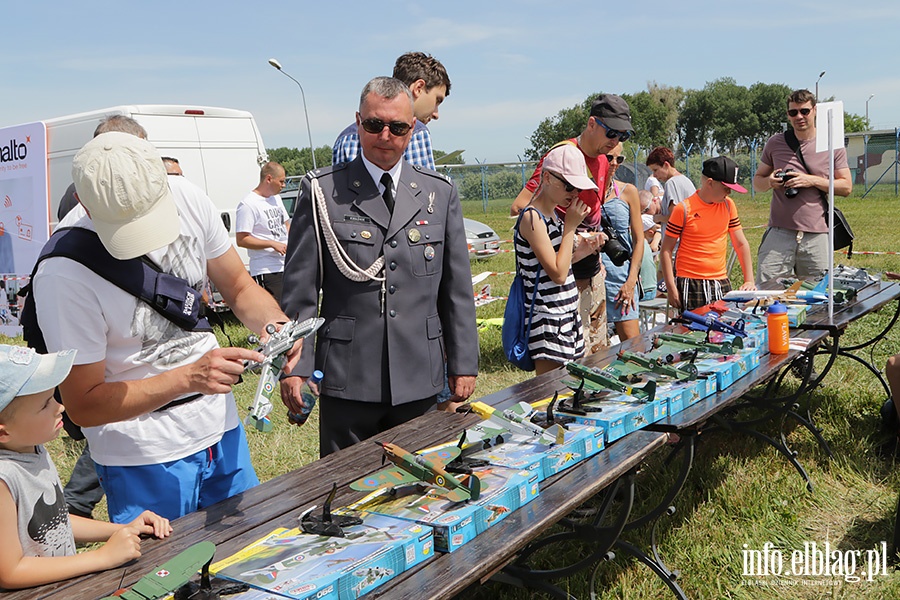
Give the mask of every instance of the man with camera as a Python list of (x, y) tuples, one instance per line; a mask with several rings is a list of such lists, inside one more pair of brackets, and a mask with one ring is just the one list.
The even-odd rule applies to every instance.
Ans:
[[(602, 248), (607, 237), (601, 230), (601, 218), (602, 192), (606, 190), (609, 165), (608, 155), (620, 142), (624, 142), (633, 135), (630, 110), (624, 99), (614, 94), (602, 94), (593, 101), (585, 127), (579, 136), (563, 141), (558, 144), (574, 144), (583, 153), (589, 176), (601, 191), (583, 190), (580, 194), (580, 199), (591, 208), (591, 212), (580, 226), (576, 238), (578, 244), (586, 243), (597, 249)], [(579, 311), (583, 325), (586, 355), (608, 345), (605, 283), (599, 254), (595, 251), (572, 265), (579, 293)], [(514, 201), (510, 210), (512, 216), (516, 216), (529, 202), (540, 184), (543, 158), (538, 163), (531, 177)], [(564, 209), (556, 209), (561, 217), (564, 213)]]
[[(828, 174), (829, 168), (827, 152), (816, 153), (816, 98), (810, 91), (803, 89), (792, 92), (787, 101), (787, 113), (792, 129), (772, 136), (765, 145), (753, 183), (754, 189), (759, 192), (773, 189), (769, 222), (758, 251), (757, 274), (759, 283), (783, 276), (810, 277), (821, 275), (828, 267), (828, 224), (826, 220), (826, 203), (823, 199), (829, 185)], [(836, 196), (849, 196), (852, 190), (851, 174), (848, 166), (845, 148), (839, 147), (834, 150), (834, 192)]]

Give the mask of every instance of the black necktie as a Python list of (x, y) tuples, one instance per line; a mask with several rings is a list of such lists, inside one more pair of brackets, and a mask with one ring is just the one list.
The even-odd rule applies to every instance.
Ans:
[(382, 195), (385, 204), (390, 214), (392, 214), (394, 207), (394, 198), (392, 192), (392, 187), (393, 181), (391, 175), (385, 171), (381, 178), (381, 182), (385, 189)]

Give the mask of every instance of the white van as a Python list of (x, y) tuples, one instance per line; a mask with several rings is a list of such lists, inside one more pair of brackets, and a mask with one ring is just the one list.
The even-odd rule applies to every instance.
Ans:
[[(235, 209), (240, 200), (259, 183), (259, 167), (267, 161), (265, 146), (253, 117), (249, 112), (231, 109), (199, 106), (159, 105), (128, 105), (108, 108), (46, 120), (47, 136), (49, 195), (51, 230), (55, 227), (60, 199), (72, 181), (71, 172), (73, 157), (80, 148), (91, 139), (98, 124), (109, 115), (125, 115), (134, 119), (146, 129), (149, 141), (158, 149), (161, 155), (176, 158), (181, 166), (185, 177), (203, 189), (219, 209), (230, 236), (234, 237)], [(246, 264), (246, 253), (240, 252)]]

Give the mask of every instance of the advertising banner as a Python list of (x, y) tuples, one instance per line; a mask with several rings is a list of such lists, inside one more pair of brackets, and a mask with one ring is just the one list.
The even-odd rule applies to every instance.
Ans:
[(18, 335), (21, 331), (18, 322), (20, 303), (16, 292), (25, 285), (37, 258), (49, 235), (46, 130), (44, 123), (37, 122), (4, 128), (0, 128), (0, 333), (10, 336)]

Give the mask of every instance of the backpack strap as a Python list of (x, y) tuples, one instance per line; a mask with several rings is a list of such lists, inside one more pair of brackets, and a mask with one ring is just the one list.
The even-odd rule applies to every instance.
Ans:
[(79, 227), (56, 230), (45, 246), (32, 271), (32, 279), (40, 263), (47, 258), (64, 257), (81, 264), (114, 285), (145, 302), (159, 314), (185, 330), (211, 332), (212, 328), (203, 313), (201, 294), (182, 278), (164, 272), (146, 256), (127, 260), (119, 260), (110, 255), (95, 232)]

